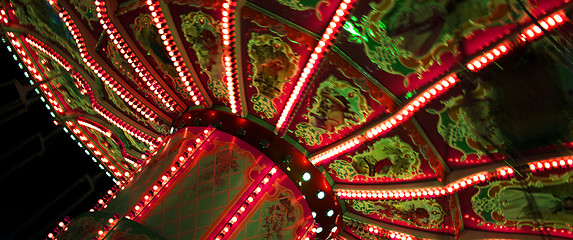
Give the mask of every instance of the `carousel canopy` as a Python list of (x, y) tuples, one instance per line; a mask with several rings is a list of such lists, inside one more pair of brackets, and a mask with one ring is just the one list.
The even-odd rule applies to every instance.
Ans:
[[(2, 2), (0, 13), (4, 41), (57, 122), (111, 175), (117, 184), (90, 209), (95, 212), (117, 211), (102, 228), (101, 238), (124, 217), (139, 222), (168, 239), (289, 238), (396, 239), (571, 238), (573, 229), (572, 136), (573, 90), (571, 52), (572, 29), (569, 0), (474, 0), (444, 1), (280, 0), (214, 1), (148, 0), (144, 1), (14, 0)], [(186, 179), (196, 179), (193, 208), (184, 204)], [(177, 184), (181, 198), (173, 204), (160, 188)], [(49, 239), (65, 234), (67, 219), (49, 235)], [(151, 203), (137, 188), (129, 186), (147, 186), (153, 193)], [(182, 161), (162, 175), (159, 169), (178, 157)], [(109, 204), (116, 197), (137, 207)], [(253, 214), (242, 214), (241, 203), (250, 207)], [(132, 199), (144, 199), (141, 207)], [(165, 217), (171, 209), (176, 217)], [(184, 142), (192, 136), (196, 143)], [(159, 190), (152, 183), (158, 178)]]

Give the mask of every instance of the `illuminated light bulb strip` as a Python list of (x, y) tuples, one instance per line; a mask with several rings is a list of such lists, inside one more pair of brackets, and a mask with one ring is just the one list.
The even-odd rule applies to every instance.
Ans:
[(0, 8), (0, 19), (4, 24), (8, 24), (9, 20), (9, 18), (5, 9), (4, 8)]
[[(457, 82), (456, 76), (452, 74), (448, 79), (449, 84), (443, 80), (435, 84), (426, 91), (419, 95), (404, 108), (401, 109), (395, 114), (387, 120), (367, 131), (365, 136), (358, 136), (332, 148), (313, 156), (310, 160), (314, 165), (325, 163), (329, 159), (339, 155), (351, 149), (362, 142), (361, 139), (371, 139), (377, 137), (382, 133), (387, 132), (389, 128), (393, 128), (397, 125), (392, 123), (398, 123), (412, 116), (419, 108), (427, 103), (427, 100), (432, 100), (437, 93), (442, 93)], [(470, 70), (476, 72), (505, 54), (513, 47), (513, 43), (509, 42), (504, 42), (487, 52), (471, 60), (466, 66)], [(543, 28), (552, 29), (565, 22), (566, 18), (562, 10), (541, 20), (540, 24)], [(533, 24), (529, 28), (525, 28), (524, 32), (525, 36), (519, 36), (522, 38), (531, 36), (531, 38), (538, 36), (544, 33), (540, 29)], [(411, 105), (417, 101), (420, 106)], [(452, 82), (450, 77), (455, 77)]]
[(97, 235), (92, 238), (92, 240), (104, 239), (101, 237), (104, 236), (104, 233), (108, 233), (119, 221), (120, 220), (119, 215), (118, 213), (114, 213), (112, 217), (107, 220), (107, 223), (102, 224), (102, 227), (99, 231), (98, 229)]
[[(454, 193), (470, 186), (495, 179), (500, 179), (512, 177), (514, 176), (514, 170), (509, 167), (501, 167), (492, 172), (481, 172), (463, 178), (441, 187), (417, 189), (387, 190), (353, 190), (343, 189), (335, 190), (338, 196), (342, 199), (378, 200), (395, 199), (399, 199), (403, 200), (407, 199), (432, 198)], [(573, 156), (565, 156), (545, 160), (535, 161), (528, 163), (530, 170), (535, 173), (545, 171), (569, 169), (573, 168)]]
[(96, 131), (106, 136), (111, 138), (112, 135), (111, 131), (107, 130), (108, 129), (104, 130), (101, 127), (97, 126), (94, 125), (89, 122), (85, 121), (81, 119), (78, 119), (77, 121), (79, 125), (81, 125), (87, 127)]
[(357, 147), (364, 142), (378, 137), (388, 132), (409, 119), (418, 111), (441, 94), (445, 92), (459, 81), (456, 74), (453, 73), (438, 81), (414, 98), (395, 113), (392, 115), (368, 130), (363, 134), (357, 136), (310, 158), (311, 163), (314, 165), (324, 164), (330, 159)]
[(124, 40), (123, 38), (109, 18), (107, 13), (107, 9), (103, 0), (95, 0), (94, 3), (96, 7), (97, 15), (99, 21), (109, 38), (116, 47), (124, 59), (128, 62), (132, 69), (136, 72), (135, 76), (141, 79), (153, 93), (154, 97), (158, 99), (162, 106), (171, 111), (175, 111), (178, 107), (177, 104), (171, 96), (163, 88), (160, 84), (149, 72)]
[(53, 50), (45, 45), (44, 43), (29, 35), (24, 38), (27, 43), (44, 53), (49, 56), (54, 60), (67, 71), (70, 71), (72, 68), (70, 64), (58, 54)]
[(498, 45), (494, 48), (479, 56), (471, 60), (467, 63), (466, 67), (471, 71), (477, 72), (491, 63), (508, 53), (508, 50), (513, 47), (513, 43), (509, 42), (505, 42)]
[(236, 61), (232, 53), (234, 49), (234, 34), (233, 36), (234, 28), (234, 7), (235, 3), (230, 0), (228, 0), (222, 4), (222, 10), (221, 29), (224, 49), (223, 58), (223, 66), (225, 70), (224, 78), (227, 89), (229, 102), (232, 113), (240, 113), (242, 108), (239, 93), (239, 85), (237, 76)]
[(71, 220), (67, 215), (63, 220), (59, 222), (57, 227), (54, 228), (52, 232), (49, 233), (46, 239), (57, 239), (58, 235), (64, 232), (68, 229), (67, 227)]
[(141, 141), (151, 146), (157, 144), (153, 137), (150, 136), (123, 121), (122, 119), (117, 117), (110, 112), (102, 106), (98, 104), (92, 91), (89, 85), (81, 75), (81, 74), (74, 72), (70, 75), (84, 88), (79, 91), (88, 96), (94, 110), (108, 121), (117, 127), (123, 130), (132, 136)]
[[(512, 42), (507, 41), (498, 45), (494, 48), (476, 57), (469, 61), (466, 65), (467, 69), (471, 71), (477, 72), (491, 63), (508, 53), (511, 48), (516, 47), (516, 45)], [(559, 11), (538, 21), (543, 29), (549, 31), (554, 29), (565, 23), (566, 17), (563, 11)], [(529, 41), (534, 40), (544, 34), (543, 30), (535, 24), (532, 24), (527, 27), (525, 27), (517, 37), (518, 42), (523, 43)]]
[(126, 131), (129, 134), (137, 138), (142, 141), (151, 146), (156, 144), (155, 140), (150, 136), (147, 136), (149, 135), (143, 133), (134, 127), (128, 124), (119, 118), (114, 115), (106, 109), (100, 105), (95, 105), (94, 109), (97, 113), (101, 115), (107, 120), (111, 123), (115, 125), (122, 130)]
[(89, 210), (89, 212), (99, 211), (103, 209), (107, 208), (107, 205), (111, 200), (116, 198), (116, 194), (118, 193), (120, 189), (124, 189), (121, 187), (126, 185), (119, 182), (115, 185), (109, 190), (106, 193), (103, 197), (97, 200), (97, 202), (92, 209)]
[(222, 240), (225, 236), (231, 229), (234, 224), (236, 229), (235, 223), (239, 221), (244, 212), (249, 212), (248, 208), (253, 202), (259, 193), (260, 194), (267, 183), (271, 182), (270, 180), (277, 171), (277, 166), (273, 166), (257, 186), (248, 196), (243, 202), (237, 210), (216, 236), (214, 240)]
[[(549, 31), (554, 29), (560, 26), (564, 23), (567, 18), (564, 12), (561, 10), (542, 19), (538, 21), (539, 25), (545, 30)], [(532, 24), (522, 30), (518, 37), (518, 40), (524, 42), (533, 40), (543, 35), (544, 33), (542, 29), (536, 24)]]
[(565, 157), (561, 157), (545, 160), (528, 163), (529, 167), (532, 172), (540, 172), (544, 171), (560, 169), (567, 168), (573, 168), (573, 156), (569, 156)]
[(132, 207), (128, 214), (126, 214), (126, 218), (136, 221), (142, 217), (142, 213), (149, 207), (151, 202), (161, 193), (177, 173), (188, 166), (191, 162), (189, 161), (194, 154), (201, 146), (210, 136), (214, 132), (214, 128), (209, 127), (209, 128), (204, 130), (202, 135), (199, 136), (195, 139), (196, 145), (195, 147), (188, 147), (183, 153), (179, 155), (176, 159), (171, 165), (168, 170), (163, 173), (151, 187), (150, 187), (145, 195), (141, 197), (136, 205)]
[(23, 45), (20, 42), (18, 38), (15, 34), (11, 32), (6, 33), (9, 38), (10, 42), (20, 57), (27, 69), (33, 76), (34, 81), (40, 83), (40, 89), (43, 93), (46, 98), (47, 98), (50, 105), (57, 113), (62, 114), (64, 113), (64, 109), (58, 101), (55, 95), (50, 90), (47, 83), (43, 83), (43, 79), (39, 71), (33, 63), (32, 59), (26, 52)]
[[(137, 221), (142, 218), (142, 213), (148, 209), (154, 199), (163, 193), (166, 186), (171, 185), (170, 182), (177, 173), (189, 166), (191, 162), (189, 161), (194, 154), (215, 130), (210, 127), (202, 132), (204, 133), (196, 138), (196, 147), (188, 147), (187, 150), (177, 157), (176, 156), (175, 160), (170, 166), (154, 183), (137, 202), (133, 207), (128, 210), (128, 213), (125, 214), (125, 218)], [(105, 238), (109, 232), (114, 228), (118, 221), (113, 220), (105, 229), (102, 229), (94, 239), (100, 240)]]
[[(40, 41), (31, 36), (26, 36), (25, 40), (32, 46), (47, 54), (55, 60), (64, 68), (69, 71), (72, 67), (69, 63), (53, 50)], [(108, 120), (117, 118), (107, 111), (97, 111), (97, 109), (103, 109), (103, 107), (96, 102), (92, 92), (88, 85), (80, 74), (76, 72), (72, 72), (71, 75), (77, 82), (85, 88), (80, 90), (83, 95), (88, 94), (90, 98), (92, 106), (95, 108), (98, 113)], [(138, 139), (145, 142), (149, 145), (153, 144), (152, 137), (148, 136), (140, 131), (130, 126), (126, 128), (126, 124), (122, 121), (109, 121), (118, 127), (126, 130), (129, 134)], [(48, 95), (50, 103), (56, 102), (55, 99), (50, 100), (51, 93)], [(43, 83), (42, 88), (47, 87)], [(132, 101), (127, 103), (132, 105), (133, 105)], [(54, 108), (59, 112), (58, 108)], [(104, 114), (108, 113), (108, 115)]]
[(369, 200), (405, 200), (435, 198), (452, 194), (456, 192), (479, 183), (487, 182), (493, 179), (500, 179), (512, 177), (514, 173), (513, 169), (509, 167), (501, 167), (492, 172), (485, 171), (471, 175), (455, 181), (445, 186), (434, 187), (430, 188), (391, 190), (353, 190), (343, 189), (335, 190), (338, 196), (342, 199)]
[(332, 43), (335, 35), (343, 24), (343, 22), (351, 7), (355, 0), (343, 0), (340, 4), (329, 24), (314, 50), (311, 54), (307, 63), (302, 71), (290, 96), (276, 124), (275, 132), (280, 133), (284, 131), (284, 128), (288, 126), (288, 123), (291, 119), (291, 114), (294, 106), (302, 96), (308, 83), (317, 67), (319, 66), (324, 53)]
[[(135, 168), (139, 167), (137, 164), (142, 161), (138, 159), (133, 159), (133, 157), (127, 153), (127, 152), (123, 143), (118, 137), (106, 128), (88, 119), (86, 119), (82, 117), (77, 117), (76, 122), (80, 125), (89, 128), (102, 134), (113, 140), (120, 148), (121, 154), (124, 158), (127, 161), (131, 162), (134, 166)], [(125, 177), (130, 177), (131, 174), (130, 171), (125, 171), (124, 174)]]
[(156, 28), (157, 28), (163, 42), (163, 45), (169, 56), (172, 63), (185, 86), (186, 90), (191, 97), (191, 99), (195, 105), (200, 105), (205, 102), (193, 80), (192, 74), (190, 72), (184, 61), (167, 24), (158, 1), (154, 0), (147, 0), (146, 3), (151, 13)]
[(138, 100), (106, 72), (91, 56), (88, 51), (82, 36), (77, 26), (67, 12), (64, 10), (54, 2), (50, 1), (52, 6), (59, 14), (60, 19), (65, 23), (75, 42), (83, 61), (94, 73), (98, 77), (123, 100), (134, 110), (142, 116), (149, 120), (153, 121), (157, 118), (157, 114), (156, 114), (144, 104)]
[(377, 239), (381, 237), (385, 239), (400, 240), (423, 240), (427, 238), (419, 238), (415, 236), (404, 233), (383, 228), (370, 224), (352, 220), (347, 218), (344, 218), (347, 227), (351, 229), (353, 232), (358, 231), (370, 235), (373, 239)]
[(73, 133), (83, 144), (85, 146), (108, 168), (115, 177), (122, 182), (125, 182), (125, 178), (123, 178), (122, 172), (127, 171), (124, 169), (119, 169), (115, 167), (105, 154), (101, 152), (93, 142), (82, 132), (80, 128), (76, 126), (72, 121), (66, 121), (65, 124)]

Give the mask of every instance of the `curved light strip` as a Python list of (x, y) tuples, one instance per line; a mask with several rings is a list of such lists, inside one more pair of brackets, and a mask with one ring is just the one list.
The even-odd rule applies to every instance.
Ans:
[(182, 56), (174, 40), (168, 25), (167, 24), (158, 1), (151, 0), (147, 0), (146, 3), (150, 11), (153, 18), (153, 21), (163, 41), (163, 45), (168, 54), (173, 65), (178, 73), (179, 76), (186, 87), (185, 89), (191, 97), (191, 99), (195, 105), (200, 105), (205, 102), (193, 80), (191, 73), (186, 65)]
[(302, 97), (308, 83), (323, 57), (324, 52), (326, 52), (328, 47), (331, 45), (335, 35), (343, 24), (343, 22), (355, 0), (343, 0), (340, 4), (329, 24), (310, 57), (310, 58), (302, 71), (300, 76), (288, 100), (285, 105), (277, 122), (275, 128), (275, 133), (282, 133), (288, 125), (288, 124), (292, 119), (292, 111), (294, 106), (297, 102)]
[[(314, 165), (326, 163), (329, 160), (358, 146), (365, 141), (378, 137), (392, 129), (408, 118), (412, 117), (414, 113), (418, 111), (424, 105), (435, 98), (439, 93), (443, 93), (447, 89), (452, 87), (458, 80), (455, 73), (439, 81), (422, 93), (417, 96), (411, 101), (392, 116), (374, 127), (369, 129), (365, 134), (356, 136), (351, 139), (344, 142), (319, 153), (309, 159)], [(522, 31), (522, 33), (515, 37), (513, 41), (507, 40), (499, 44), (482, 54), (472, 59), (465, 65), (468, 70), (476, 72), (495, 60), (508, 53), (512, 48), (518, 46), (514, 42), (524, 43), (529, 40), (534, 40), (543, 34), (542, 30), (533, 23)], [(539, 21), (540, 25), (547, 30), (552, 30), (568, 20), (562, 10), (560, 10)]]
[(417, 111), (441, 94), (445, 92), (459, 81), (456, 74), (453, 73), (437, 82), (414, 98), (391, 116), (372, 127), (364, 133), (356, 136), (336, 146), (322, 152), (310, 158), (311, 163), (315, 165), (326, 163), (329, 159), (355, 148), (364, 142), (378, 137), (390, 131), (412, 117)]
[(171, 111), (175, 111), (178, 110), (178, 105), (159, 83), (149, 72), (124, 40), (123, 38), (109, 18), (107, 13), (107, 9), (103, 0), (95, 0), (94, 3), (96, 7), (97, 15), (100, 21), (99, 21), (109, 38), (120, 52), (123, 58), (128, 62), (132, 69), (137, 73), (135, 76), (141, 79), (154, 94), (154, 97), (158, 99), (163, 106)]
[[(71, 121), (66, 121), (65, 124), (82, 143), (85, 146), (106, 166), (110, 171), (120, 182), (125, 182), (125, 178), (123, 178), (123, 173), (130, 171), (120, 167), (120, 169), (116, 168), (113, 163), (109, 159), (110, 157), (103, 153), (80, 129), (76, 124)], [(118, 167), (122, 165), (118, 163)]]
[[(467, 63), (466, 66), (468, 70), (476, 72), (493, 62), (507, 53), (509, 49), (518, 46), (515, 43), (508, 41), (498, 45), (492, 49), (474, 58)], [(544, 30), (550, 31), (562, 25), (566, 20), (566, 16), (562, 10), (560, 10), (538, 21)], [(524, 28), (516, 38), (519, 45), (536, 39), (544, 34), (543, 30), (535, 24), (530, 24), (529, 26)]]
[[(88, 119), (82, 118), (84, 117), (80, 117), (76, 120), (79, 125), (89, 128), (98, 132), (106, 136), (114, 141), (120, 147), (120, 151), (122, 156), (127, 161), (133, 162), (135, 167), (137, 168), (137, 162), (141, 162), (141, 160), (134, 157), (127, 153), (126, 149), (123, 143), (118, 136), (117, 136), (111, 131), (105, 127)], [(129, 168), (128, 171), (124, 172), (124, 177), (129, 177), (131, 174)]]
[[(175, 158), (173, 162), (167, 170), (155, 181), (153, 181), (153, 185), (149, 187), (148, 191), (144, 191), (144, 195), (140, 197), (136, 204), (132, 207), (128, 209), (128, 211), (123, 217), (136, 221), (140, 220), (143, 215), (149, 209), (156, 198), (164, 193), (164, 189), (172, 184), (173, 177), (190, 165), (191, 161), (189, 161), (194, 154), (200, 147), (210, 136), (214, 132), (214, 128), (209, 128), (204, 130), (202, 135), (198, 136), (196, 139), (197, 147), (188, 147), (186, 151), (185, 151)], [(105, 224), (99, 232), (95, 239), (104, 239), (108, 234), (122, 218), (116, 213), (114, 217), (108, 220), (109, 224)]]
[[(495, 171), (486, 171), (477, 173), (457, 180), (444, 186), (428, 188), (412, 189), (390, 190), (361, 190), (339, 189), (335, 189), (336, 194), (342, 199), (371, 200), (384, 200), (388, 199), (403, 200), (407, 200), (423, 198), (436, 198), (441, 196), (450, 195), (462, 190), (473, 185), (497, 179), (502, 179), (509, 178), (514, 176), (514, 170), (510, 167), (498, 167)], [(573, 168), (573, 154), (572, 156), (558, 157), (545, 160), (535, 161), (528, 163), (529, 168), (534, 172), (552, 171)]]
[(361, 231), (366, 234), (371, 235), (372, 239), (376, 239), (380, 238), (394, 240), (423, 240), (427, 238), (419, 238), (412, 235), (379, 227), (375, 225), (370, 224), (361, 222), (345, 217), (344, 220), (347, 227), (354, 231)]
[(157, 115), (144, 104), (137, 99), (106, 72), (91, 56), (88, 51), (82, 36), (79, 30), (73, 20), (65, 10), (59, 6), (58, 6), (56, 2), (49, 0), (49, 2), (54, 9), (60, 14), (58, 15), (67, 27), (76, 43), (83, 62), (110, 88), (123, 100), (127, 102), (130, 107), (131, 107), (142, 116), (152, 121), (156, 120)]
[(45, 82), (40, 73), (40, 70), (37, 69), (32, 60), (32, 59), (26, 52), (23, 45), (20, 42), (18, 37), (12, 32), (8, 32), (6, 33), (9, 38), (10, 42), (15, 49), (24, 64), (29, 72), (33, 75), (33, 78), (35, 82), (39, 83), (40, 89), (45, 97), (47, 98), (50, 105), (52, 109), (56, 110), (57, 113), (62, 114), (64, 113), (64, 108), (59, 102), (55, 95), (50, 90), (48, 86), (49, 83)]
[[(71, 76), (82, 85), (84, 89), (80, 89), (81, 92), (88, 95), (93, 108), (103, 117), (121, 129), (125, 130), (128, 133), (139, 140), (144, 142), (150, 145), (156, 144), (154, 138), (144, 133), (129, 125), (109, 112), (105, 108), (98, 104), (92, 91), (91, 88), (79, 73), (75, 72), (71, 72)], [(43, 52), (47, 53), (51, 57), (57, 62), (65, 69), (71, 69), (73, 68), (69, 63), (53, 50), (40, 41), (31, 36), (26, 36), (25, 39), (30, 45), (35, 47)], [(41, 84), (41, 89), (47, 89), (47, 86), (45, 84)], [(47, 94), (50, 104), (56, 100), (50, 101), (51, 92), (50, 95)], [(27, 64), (27, 60), (23, 62)], [(56, 111), (60, 112), (59, 111), (56, 107)]]

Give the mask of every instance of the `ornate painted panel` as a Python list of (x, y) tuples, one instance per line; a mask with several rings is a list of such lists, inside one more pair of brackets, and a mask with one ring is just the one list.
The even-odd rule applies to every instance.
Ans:
[(527, 233), (542, 232), (549, 235), (559, 237), (570, 236), (573, 230), (571, 226), (573, 219), (572, 209), (573, 205), (573, 184), (571, 184), (571, 171), (558, 174), (539, 174), (531, 175), (523, 179), (514, 178), (497, 180), (468, 189), (460, 194), (461, 208), (464, 213), (464, 225), (469, 228), (491, 231)]
[(340, 183), (367, 184), (376, 184), (412, 181), (435, 178), (437, 172), (443, 175), (443, 170), (438, 158), (433, 151), (431, 147), (420, 134), (416, 129), (413, 123), (408, 124), (403, 124), (404, 128), (396, 129), (385, 136), (370, 143), (358, 149), (351, 154), (343, 155), (331, 162), (328, 166), (329, 171), (335, 182)]
[(305, 62), (310, 54), (310, 50), (316, 41), (306, 34), (293, 29), (250, 8), (246, 7), (242, 9), (242, 28), (245, 29), (241, 33), (242, 44), (241, 49), (243, 56), (242, 60), (244, 85), (250, 113), (269, 122), (276, 122), (289, 96), (288, 94), (294, 86), (300, 70), (304, 67)]
[(354, 213), (370, 217), (376, 220), (417, 229), (422, 229), (436, 232), (453, 233), (451, 215), (448, 214), (449, 210), (448, 198), (439, 198), (437, 199), (431, 198), (429, 199), (421, 199), (383, 200), (351, 200), (347, 201), (348, 211)]
[(301, 101), (301, 105), (295, 115), (287, 134), (296, 139), (307, 149), (313, 151), (319, 149), (323, 146), (336, 141), (361, 127), (367, 122), (386, 116), (395, 110), (396, 102), (379, 86), (367, 79), (335, 53), (331, 53), (323, 59), (323, 65), (316, 74), (314, 81), (310, 83), (306, 98)]

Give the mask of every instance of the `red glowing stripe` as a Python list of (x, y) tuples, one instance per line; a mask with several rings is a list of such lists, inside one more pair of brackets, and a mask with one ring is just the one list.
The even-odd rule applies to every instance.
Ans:
[(459, 81), (456, 74), (450, 74), (450, 75), (438, 81), (414, 98), (391, 116), (380, 122), (368, 130), (363, 134), (358, 135), (310, 158), (311, 164), (316, 165), (325, 163), (330, 159), (343, 153), (350, 151), (364, 142), (378, 137), (388, 132), (409, 119), (425, 105), (445, 92)]
[[(160, 34), (163, 41), (163, 45), (169, 56), (172, 63), (185, 86), (185, 88), (195, 105), (200, 105), (205, 102), (193, 80), (192, 75), (184, 61), (164, 17), (164, 15), (158, 1), (147, 0), (146, 3), (150, 11), (159, 34)], [(110, 21), (108, 24), (112, 26)]]
[(7, 14), (5, 9), (1, 8), (0, 9), (0, 19), (4, 24), (8, 24), (9, 20), (9, 18)]
[(353, 231), (355, 230), (364, 232), (372, 236), (372, 238), (376, 239), (381, 237), (385, 239), (408, 240), (422, 240), (427, 238), (421, 238), (401, 232), (390, 230), (367, 223), (360, 222), (352, 219), (344, 218), (347, 227)]
[[(203, 134), (196, 139), (197, 145), (196, 147), (190, 147), (178, 157), (175, 160), (170, 166), (154, 183), (143, 196), (139, 198), (138, 202), (132, 207), (128, 211), (125, 215), (125, 218), (137, 221), (141, 220), (147, 211), (151, 210), (151, 207), (157, 198), (166, 192), (166, 186), (170, 186), (176, 175), (180, 172), (184, 171), (187, 167), (191, 166), (191, 161), (189, 161), (194, 154), (200, 147), (210, 136), (215, 130), (209, 127), (210, 128), (204, 130)], [(96, 239), (104, 239), (109, 232), (113, 229), (120, 219), (118, 214), (118, 218), (110, 219), (109, 223), (104, 228), (98, 232)]]
[(228, 0), (222, 4), (223, 8), (221, 12), (222, 16), (221, 23), (221, 29), (223, 40), (223, 44), (225, 49), (223, 55), (223, 66), (225, 70), (224, 78), (227, 89), (229, 101), (232, 113), (238, 113), (242, 111), (242, 109), (239, 92), (239, 85), (237, 77), (236, 60), (233, 56), (234, 44), (234, 36), (231, 34), (234, 30), (234, 7), (235, 3), (230, 0)]
[[(80, 117), (76, 120), (79, 125), (89, 128), (98, 132), (112, 139), (120, 148), (121, 153), (125, 160), (134, 162), (134, 167), (138, 167), (137, 161), (138, 162), (142, 161), (139, 159), (131, 159), (135, 157), (128, 154), (123, 143), (113, 132), (103, 126), (88, 119), (82, 118), (84, 117)], [(123, 173), (125, 177), (130, 177), (131, 174), (129, 170), (127, 170)]]
[[(562, 25), (567, 19), (563, 11), (558, 11), (538, 21), (541, 28), (536, 24), (531, 24), (523, 29), (516, 37), (517, 43), (523, 43), (537, 39), (544, 34), (544, 31), (550, 31)], [(465, 66), (471, 71), (477, 72), (480, 70), (509, 52), (513, 48), (519, 45), (511, 41), (507, 41), (498, 45), (492, 49), (470, 60)]]
[(62, 114), (64, 113), (64, 108), (60, 104), (56, 96), (50, 90), (47, 83), (43, 82), (43, 79), (39, 71), (33, 63), (32, 59), (26, 51), (24, 47), (20, 42), (19, 38), (15, 34), (11, 32), (7, 32), (7, 36), (9, 37), (10, 42), (20, 57), (27, 69), (33, 76), (34, 81), (40, 83), (40, 89), (50, 104), (50, 105), (57, 113)]
[(158, 116), (144, 104), (138, 100), (106, 72), (91, 56), (88, 51), (82, 36), (79, 30), (72, 19), (65, 10), (64, 10), (54, 2), (50, 0), (49, 2), (58, 13), (60, 18), (68, 28), (74, 39), (78, 48), (82, 60), (94, 73), (97, 76), (110, 88), (123, 100), (127, 102), (129, 106), (141, 115), (153, 122)]
[[(504, 166), (489, 172), (487, 171), (476, 173), (466, 177), (459, 179), (444, 186), (427, 188), (413, 189), (389, 190), (359, 190), (343, 189), (335, 190), (338, 196), (342, 199), (379, 200), (385, 200), (389, 199), (400, 200), (426, 198), (434, 198), (453, 194), (464, 189), (483, 182), (487, 182), (494, 179), (502, 179), (514, 177), (515, 173), (511, 167)], [(573, 168), (573, 156), (565, 156), (544, 160), (534, 161), (527, 164), (532, 172), (552, 171)]]
[(124, 121), (116, 116), (99, 104), (97, 102), (91, 88), (79, 73), (75, 72), (76, 73), (72, 73), (72, 76), (78, 83), (85, 88), (81, 90), (83, 93), (88, 95), (90, 99), (91, 104), (95, 111), (103, 117), (109, 122), (131, 135), (137, 139), (151, 146), (153, 146), (157, 144), (156, 140), (152, 137), (148, 135), (134, 127), (128, 124)]
[[(253, 209), (251, 204), (254, 201), (258, 194), (260, 194), (267, 183), (271, 182), (271, 179), (277, 171), (277, 167), (273, 166), (257, 186), (248, 196), (241, 204), (237, 210), (232, 216), (229, 220), (216, 235), (215, 240), (220, 240), (224, 239), (225, 235), (233, 229), (233, 225), (237, 229), (236, 221), (237, 222), (244, 218), (245, 212), (248, 212)], [(240, 217), (243, 216), (243, 218)]]
[(47, 237), (47, 239), (57, 239), (58, 236), (62, 233), (66, 231), (67, 231), (68, 224), (71, 222), (71, 218), (70, 218), (67, 216), (62, 219), (64, 220), (59, 222), (57, 227), (54, 228), (53, 232), (50, 232)]
[[(66, 121), (65, 124), (73, 133), (83, 144), (85, 146), (101, 161), (120, 182), (124, 182), (123, 173), (130, 171), (120, 167), (119, 169), (115, 167), (109, 159), (110, 157), (105, 154), (89, 139), (87, 135), (82, 132), (80, 128), (76, 126), (72, 121)], [(120, 164), (117, 165), (121, 166)]]
[(120, 52), (122, 56), (129, 64), (136, 73), (135, 76), (141, 79), (154, 94), (154, 95), (165, 108), (175, 112), (178, 108), (178, 105), (173, 99), (143, 65), (139, 59), (124, 40), (120, 33), (108, 17), (107, 13), (107, 9), (104, 1), (96, 0), (94, 2), (97, 12), (97, 17), (101, 20), (99, 21), (110, 39)]
[(44, 43), (29, 35), (28, 35), (24, 38), (27, 43), (41, 51), (49, 56), (54, 60), (67, 71), (70, 71), (73, 67), (63, 58), (52, 49), (46, 46)]
[(322, 59), (324, 53), (332, 43), (335, 35), (343, 24), (344, 19), (349, 12), (349, 10), (354, 0), (343, 0), (340, 4), (329, 24), (310, 57), (310, 58), (302, 71), (288, 100), (286, 103), (276, 124), (275, 132), (278, 133), (283, 132), (285, 127), (287, 126), (291, 119), (292, 110), (297, 102), (302, 97), (308, 82), (311, 78), (320, 62)]

